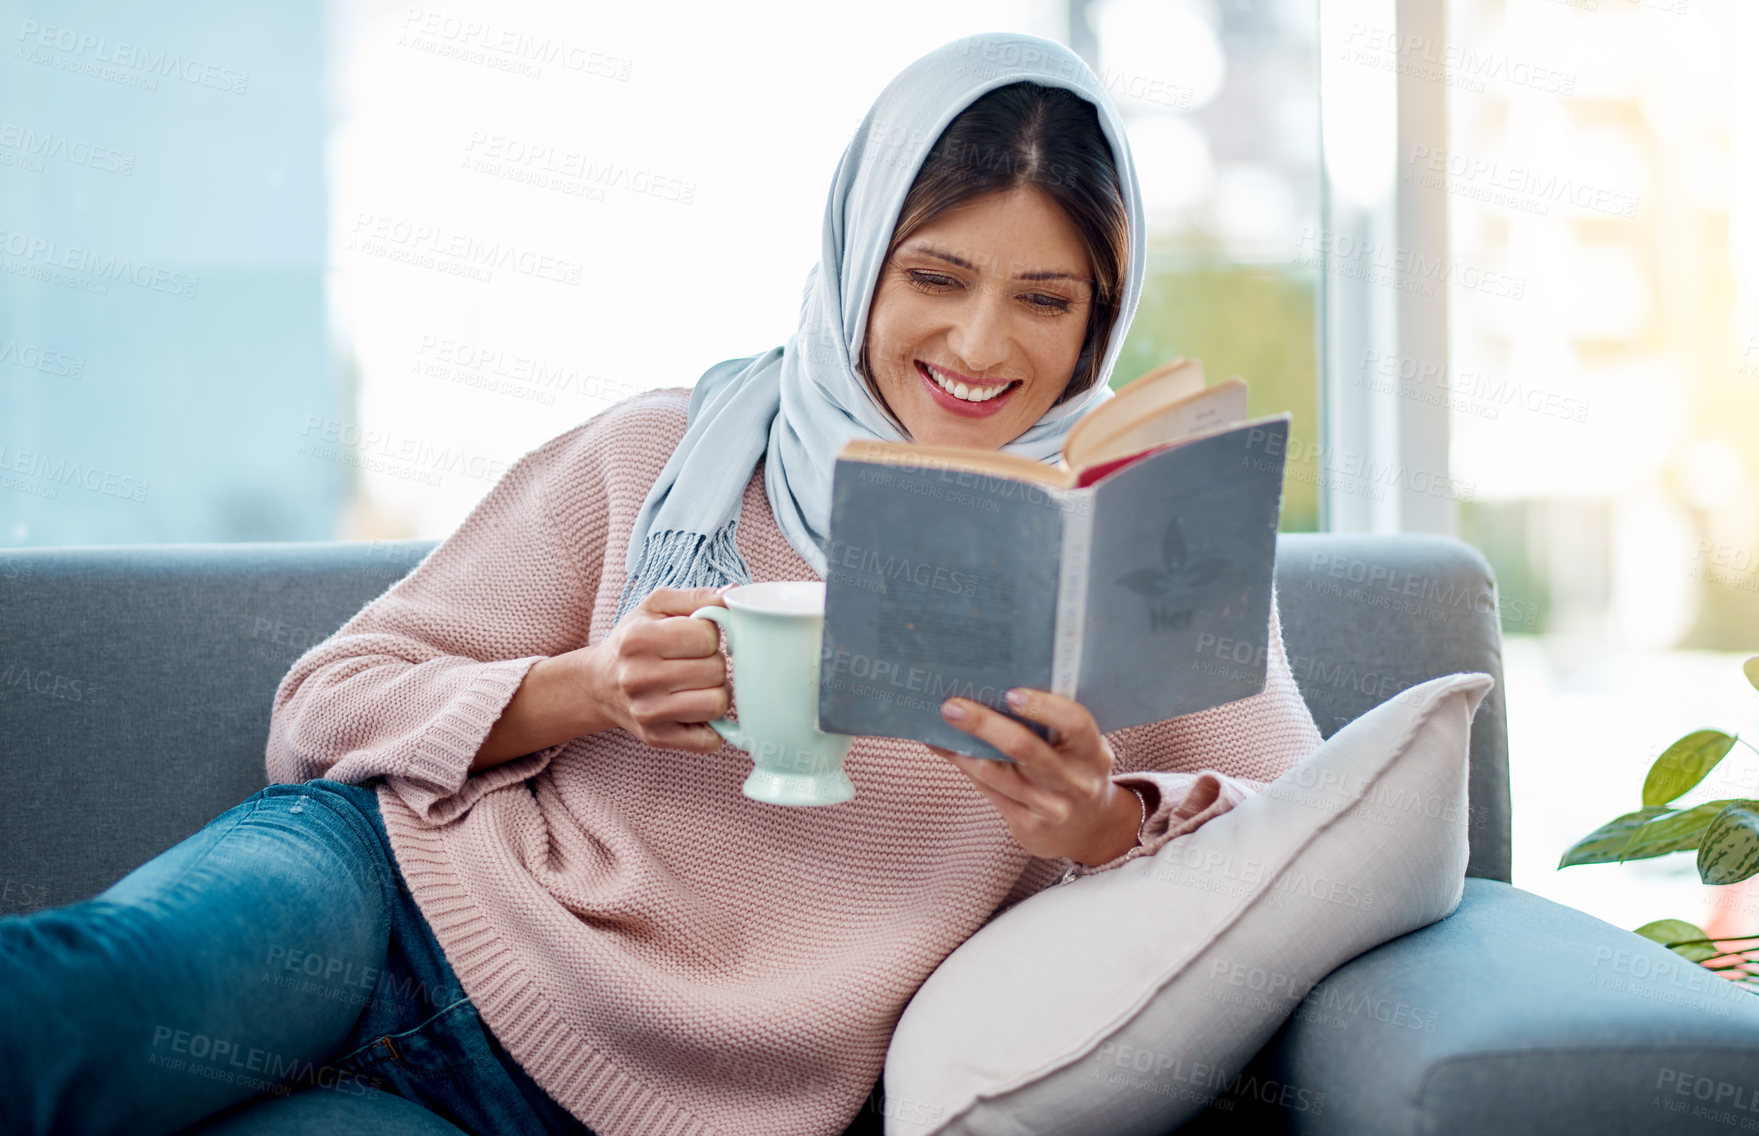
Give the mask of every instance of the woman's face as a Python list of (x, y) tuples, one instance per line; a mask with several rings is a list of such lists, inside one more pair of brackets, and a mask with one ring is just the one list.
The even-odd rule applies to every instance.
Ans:
[(1051, 407), (1069, 384), (1084, 341), (1092, 295), (1091, 268), (1083, 243), (1062, 209), (1038, 188), (1026, 186), (976, 199), (933, 219), (895, 249), (881, 269), (869, 319), (866, 348), (874, 386), (914, 441), (997, 449), (1026, 431)]

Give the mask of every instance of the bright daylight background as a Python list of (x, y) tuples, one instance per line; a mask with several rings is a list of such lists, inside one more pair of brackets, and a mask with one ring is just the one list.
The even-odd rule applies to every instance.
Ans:
[[(1127, 118), (1151, 219), (1149, 281), (1117, 382), (1181, 353), (1252, 381), (1255, 412), (1291, 409), (1307, 460), (1291, 464), (1284, 528), (1317, 528), (1320, 273), (1304, 265), (1329, 192), (1369, 205), (1397, 192), (1446, 194), (1449, 256), (1522, 283), (1519, 295), (1448, 285), (1451, 475), (1461, 488), (1460, 533), (1487, 551), (1502, 582), (1517, 884), (1629, 927), (1666, 915), (1711, 922), (1718, 934), (1759, 932), (1759, 896), (1698, 885), (1690, 857), (1555, 871), (1564, 847), (1637, 802), (1643, 771), (1665, 744), (1700, 725), (1759, 733), (1759, 699), (1737, 668), (1759, 640), (1759, 100), (1748, 64), (1759, 52), (1759, 16), (1742, 0), (1448, 0), (1449, 43), (1376, 53), (1359, 28), (1392, 25), (1391, 0), (1322, 5), (1295, 0), (907, 0), (885, 5), (762, 2), (409, 4), (7, 3), (0, 21), (0, 541), (11, 545), (446, 536), (516, 457), (637, 390), (690, 384), (709, 364), (780, 344), (792, 330), (835, 162), (872, 98), (910, 60), (958, 34), (1007, 27), (1069, 42), (1093, 64)], [(1377, 148), (1376, 117), (1331, 116), (1322, 189), (1320, 81), (1371, 91), (1397, 57), (1447, 87), (1446, 130), (1406, 153)], [(1759, 757), (1740, 748), (1694, 800), (1759, 793)], [(536, 272), (484, 271), (448, 250), (502, 244), (545, 257)], [(146, 265), (145, 285), (106, 280), (78, 267), (71, 249)], [(121, 44), (201, 61), (194, 80), (145, 73)], [(73, 486), (41, 474), (41, 463), (72, 462), (104, 475)], [(1331, 391), (1373, 379), (1361, 369), (1328, 376)], [(569, 48), (558, 63), (530, 59), (546, 41)]]

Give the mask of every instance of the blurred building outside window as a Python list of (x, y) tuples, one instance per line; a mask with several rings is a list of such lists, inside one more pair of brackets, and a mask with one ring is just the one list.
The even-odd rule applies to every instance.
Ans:
[[(1428, 65), (1447, 89), (1447, 134), (1398, 153), (1399, 182), (1447, 198), (1449, 258), (1484, 268), (1479, 287), (1452, 287), (1446, 381), (1454, 478), (1474, 491), (1461, 505), (1461, 535), (1487, 552), (1499, 580), (1507, 675), (1516, 884), (1629, 928), (1663, 917), (1686, 918), (1719, 935), (1759, 934), (1759, 895), (1749, 883), (1713, 889), (1698, 882), (1693, 853), (1556, 871), (1562, 851), (1602, 823), (1640, 806), (1644, 775), (1664, 747), (1691, 730), (1710, 726), (1759, 740), (1759, 695), (1741, 675), (1739, 662), (1759, 649), (1759, 107), (1748, 62), (1759, 47), (1759, 12), (1723, 0), (1450, 0), (1446, 51), (1410, 44), (1403, 58)], [(1680, 805), (1759, 795), (1759, 755), (1741, 745)]]

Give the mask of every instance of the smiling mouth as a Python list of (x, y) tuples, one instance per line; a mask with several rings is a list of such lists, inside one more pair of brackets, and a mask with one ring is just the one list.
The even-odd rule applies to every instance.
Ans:
[(1020, 384), (1020, 379), (1001, 383), (987, 383), (967, 382), (961, 377), (956, 377), (918, 359), (916, 365), (919, 371), (942, 391), (952, 397), (974, 405), (979, 405), (1005, 395)]

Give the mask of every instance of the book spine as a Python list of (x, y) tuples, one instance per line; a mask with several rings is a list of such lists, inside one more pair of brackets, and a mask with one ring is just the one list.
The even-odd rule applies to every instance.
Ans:
[(1062, 514), (1062, 530), (1050, 691), (1070, 698), (1076, 697), (1083, 650), (1087, 594), (1092, 542), (1094, 495), (1089, 491), (1066, 491), (1056, 494)]

